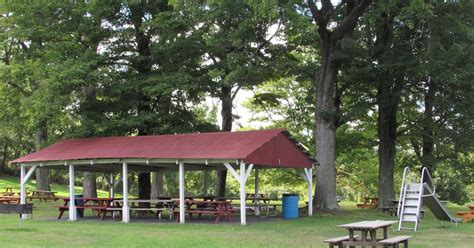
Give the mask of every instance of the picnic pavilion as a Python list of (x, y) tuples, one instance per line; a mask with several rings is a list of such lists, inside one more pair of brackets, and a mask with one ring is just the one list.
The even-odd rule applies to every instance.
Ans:
[[(312, 216), (312, 169), (316, 161), (283, 129), (230, 132), (196, 133), (190, 134), (138, 136), (85, 138), (81, 139), (67, 139), (17, 159), (12, 162), (19, 164), (21, 169), (21, 204), (26, 203), (26, 183), (37, 167), (41, 167), (53, 169), (67, 169), (69, 173), (69, 221), (76, 221), (76, 216), (74, 182), (76, 171), (100, 172), (113, 174), (121, 172), (123, 187), (123, 195), (122, 222), (128, 223), (130, 220), (128, 200), (128, 171), (145, 172), (151, 172), (167, 170), (177, 170), (179, 174), (179, 223), (185, 223), (185, 171), (208, 170), (229, 170), (233, 176), (240, 184), (240, 216), (242, 225), (246, 225), (246, 198), (245, 185), (252, 171), (255, 170), (255, 194), (258, 195), (258, 173), (259, 169), (279, 168), (296, 169), (308, 184), (308, 215)], [(112, 175), (110, 185), (114, 186)]]

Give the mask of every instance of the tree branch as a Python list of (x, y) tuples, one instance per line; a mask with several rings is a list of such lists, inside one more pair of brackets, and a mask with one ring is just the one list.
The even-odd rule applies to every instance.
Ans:
[(336, 42), (342, 39), (346, 34), (351, 32), (355, 27), (357, 23), (358, 18), (363, 14), (370, 4), (371, 4), (372, 0), (361, 0), (350, 12), (344, 19), (336, 28), (333, 32), (333, 35), (331, 36), (332, 42)]

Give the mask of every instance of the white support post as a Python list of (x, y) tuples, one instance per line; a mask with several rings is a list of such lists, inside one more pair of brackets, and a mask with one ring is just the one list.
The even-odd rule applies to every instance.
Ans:
[(109, 194), (109, 198), (114, 198), (115, 191), (114, 193), (115, 185), (115, 176), (113, 172), (111, 172), (109, 176), (110, 185), (109, 183), (110, 189)]
[(241, 221), (241, 225), (246, 225), (246, 202), (245, 183), (245, 178), (246, 174), (245, 165), (244, 163), (240, 163), (240, 181), (239, 179), (240, 185), (240, 207)]
[(239, 183), (240, 185), (240, 197), (241, 219), (241, 225), (246, 225), (246, 200), (245, 185), (253, 167), (253, 163), (252, 165), (251, 163), (246, 171), (245, 164), (246, 163), (240, 163), (240, 169), (239, 173), (229, 164), (231, 163), (223, 163), (225, 166)]
[(122, 167), (122, 172), (123, 192), (123, 197), (122, 216), (122, 222), (125, 223), (129, 223), (130, 221), (130, 215), (128, 199), (128, 166), (126, 162), (123, 162)]
[(210, 175), (209, 167), (205, 167), (207, 168), (204, 171), (204, 178), (203, 195), (207, 197), (208, 195), (209, 189), (208, 191), (209, 187)]
[(185, 195), (184, 172), (184, 163), (180, 162), (179, 165), (179, 214), (180, 212), (179, 217), (180, 224), (184, 224), (185, 222)]
[(69, 221), (76, 221), (77, 219), (75, 203), (75, 193), (74, 184), (75, 178), (74, 169), (74, 165), (70, 164), (69, 165)]
[[(21, 164), (20, 173), (20, 183), (21, 181), (20, 190), (20, 204), (26, 204), (26, 196), (25, 177), (25, 171), (26, 169), (24, 164)], [(27, 218), (27, 215), (21, 215), (22, 220)]]
[[(36, 166), (32, 166), (26, 174), (26, 165), (22, 164), (21, 163), (20, 172), (20, 204), (26, 204), (26, 183), (35, 170), (36, 168)], [(27, 219), (28, 218), (28, 214), (24, 214), (20, 217), (23, 219)]]
[[(257, 168), (255, 168), (255, 180), (254, 187), (255, 185), (254, 195), (255, 203), (259, 202), (258, 201), (259, 195), (259, 184), (258, 186), (259, 178), (259, 169)], [(259, 216), (259, 208), (256, 204), (255, 206), (255, 212), (256, 216)]]
[(312, 173), (313, 169), (311, 168), (308, 169), (304, 168), (307, 179), (308, 185), (308, 216), (312, 216), (313, 214), (313, 177)]
[(21, 199), (20, 200), (20, 204), (25, 204), (26, 202), (26, 195), (25, 180), (26, 169), (24, 164), (21, 164), (20, 171), (20, 183), (21, 181), (20, 190), (20, 195)]

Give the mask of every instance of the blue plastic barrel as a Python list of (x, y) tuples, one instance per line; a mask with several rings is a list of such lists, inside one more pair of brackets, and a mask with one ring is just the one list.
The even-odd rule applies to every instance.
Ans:
[(282, 203), (282, 218), (287, 219), (297, 219), (298, 217), (298, 195), (296, 194), (283, 194)]
[[(77, 206), (83, 204), (83, 196), (82, 194), (78, 194), (76, 195), (75, 196), (75, 206)], [(80, 218), (84, 217), (84, 209), (76, 209), (76, 217), (80, 217)]]

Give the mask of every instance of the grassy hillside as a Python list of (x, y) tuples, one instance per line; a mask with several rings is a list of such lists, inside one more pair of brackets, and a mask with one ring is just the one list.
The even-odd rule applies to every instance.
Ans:
[[(3, 192), (6, 186), (7, 187), (12, 187), (14, 192), (19, 192), (20, 190), (20, 185), (19, 181), (20, 181), (19, 177), (4, 176), (0, 176), (0, 191)], [(69, 194), (69, 187), (68, 185), (64, 185), (52, 184), (51, 186), (51, 190), (57, 192), (58, 197), (59, 196), (68, 196)], [(30, 179), (27, 183), (26, 190), (31, 192), (31, 191), (35, 190), (35, 180)], [(102, 197), (106, 197), (108, 196), (108, 192), (99, 190), (98, 192), (98, 196)], [(80, 186), (76, 186), (75, 189), (76, 194), (81, 194), (82, 192), (82, 187)], [(30, 177), (34, 179), (34, 176)]]

